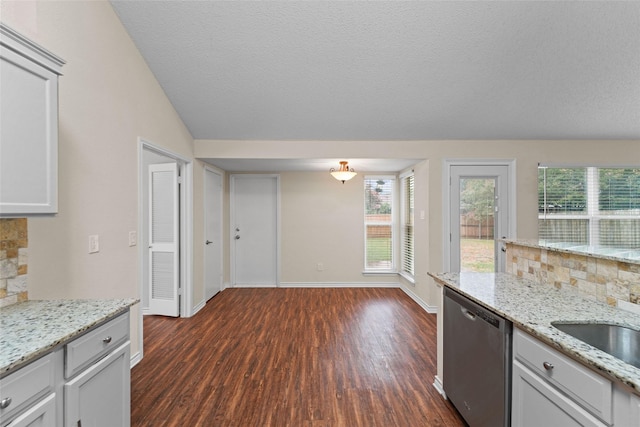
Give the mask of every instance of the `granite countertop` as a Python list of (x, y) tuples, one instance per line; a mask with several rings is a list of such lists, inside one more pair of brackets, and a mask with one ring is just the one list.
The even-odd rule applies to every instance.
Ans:
[(110, 299), (108, 300), (32, 300), (0, 308), (0, 378), (73, 339), (89, 329), (111, 318), (123, 313), (139, 301), (134, 299)]
[(429, 273), (438, 283), (455, 290), (509, 320), (516, 326), (579, 362), (599, 372), (606, 377), (625, 384), (634, 390), (636, 394), (640, 394), (640, 369), (633, 366), (562, 332), (551, 325), (553, 321), (583, 322), (592, 323), (605, 322), (629, 327), (635, 330), (640, 330), (640, 316), (593, 300), (586, 299), (570, 289), (557, 289), (551, 285), (540, 284), (505, 273)]

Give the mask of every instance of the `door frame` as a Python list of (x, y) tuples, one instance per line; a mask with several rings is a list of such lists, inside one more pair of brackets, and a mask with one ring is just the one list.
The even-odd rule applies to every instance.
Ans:
[(235, 179), (250, 178), (274, 178), (276, 181), (276, 252), (275, 287), (280, 287), (281, 271), (281, 203), (280, 174), (231, 174), (229, 178), (230, 191), (229, 189), (230, 202), (229, 237), (230, 267), (230, 279), (231, 287), (236, 287), (236, 275), (234, 241), (233, 241), (235, 234), (234, 228), (236, 223), (235, 218)]
[[(219, 194), (215, 196), (219, 199), (218, 207), (215, 213), (220, 215), (219, 242), (215, 242), (222, 248), (220, 252), (220, 271), (221, 279), (219, 292), (224, 289), (224, 248), (223, 244), (224, 238), (224, 189), (225, 183), (224, 174), (220, 169), (205, 165), (203, 172), (203, 195), (204, 217), (203, 230), (205, 234), (205, 241), (207, 238), (206, 234), (207, 228), (207, 220), (209, 213), (207, 209), (207, 198), (210, 194), (207, 185), (207, 179), (206, 175), (208, 172), (216, 174), (220, 177), (221, 188)], [(207, 287), (206, 283), (207, 277), (206, 270), (207, 272), (206, 261), (203, 267), (203, 293), (206, 303), (208, 295), (207, 294)]]
[[(508, 185), (507, 192), (509, 199), (509, 206), (507, 207), (508, 223), (507, 238), (515, 238), (517, 229), (516, 222), (517, 205), (516, 194), (516, 159), (445, 159), (443, 163), (443, 204), (442, 208), (443, 226), (444, 231), (442, 236), (443, 250), (443, 271), (450, 272), (451, 264), (451, 242), (448, 235), (451, 233), (451, 219), (450, 215), (451, 191), (452, 167), (461, 166), (507, 166), (507, 181)], [(497, 240), (503, 236), (496, 236)]]
[[(146, 233), (148, 226), (147, 219), (144, 214), (144, 201), (148, 194), (148, 189), (143, 185), (145, 181), (144, 176), (147, 172), (144, 164), (145, 152), (155, 153), (169, 158), (177, 162), (180, 168), (182, 181), (179, 198), (180, 210), (180, 250), (180, 281), (181, 285), (180, 312), (180, 317), (191, 317), (193, 313), (192, 295), (193, 291), (193, 195), (193, 164), (191, 160), (138, 136), (138, 238), (136, 243), (138, 247), (138, 286), (140, 298), (142, 297), (145, 284), (145, 265), (143, 261), (148, 253), (148, 247), (145, 247), (142, 232)], [(137, 362), (143, 358), (143, 319), (144, 311), (141, 307), (139, 311), (138, 327), (139, 343), (139, 353), (136, 357)]]

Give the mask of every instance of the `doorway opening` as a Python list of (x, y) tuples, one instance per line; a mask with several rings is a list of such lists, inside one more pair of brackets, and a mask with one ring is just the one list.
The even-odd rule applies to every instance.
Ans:
[[(139, 292), (141, 303), (139, 325), (140, 347), (140, 359), (143, 354), (143, 315), (164, 313), (155, 313), (152, 304), (152, 276), (154, 272), (152, 256), (152, 225), (151, 215), (153, 199), (151, 180), (152, 173), (159, 171), (158, 175), (167, 176), (168, 171), (158, 170), (158, 165), (165, 165), (174, 170), (179, 180), (179, 189), (176, 195), (176, 221), (175, 244), (176, 265), (175, 278), (180, 291), (171, 297), (176, 306), (175, 311), (176, 315), (189, 318), (192, 314), (192, 249), (193, 234), (192, 197), (192, 161), (143, 139), (139, 137), (138, 144), (139, 175), (138, 184), (138, 255), (140, 260), (138, 270)], [(162, 261), (167, 259), (166, 255), (161, 255), (155, 273), (161, 281), (166, 281), (169, 276)], [(166, 192), (155, 192), (156, 199), (161, 201), (162, 206), (165, 206)], [(167, 288), (161, 283), (156, 292), (162, 294)], [(161, 177), (160, 182), (165, 180)]]
[(514, 161), (446, 161), (444, 170), (446, 187), (443, 219), (445, 223), (444, 256), (445, 271), (458, 272), (470, 271), (479, 272), (499, 272), (505, 270), (505, 255), (501, 239), (515, 235), (515, 184)]

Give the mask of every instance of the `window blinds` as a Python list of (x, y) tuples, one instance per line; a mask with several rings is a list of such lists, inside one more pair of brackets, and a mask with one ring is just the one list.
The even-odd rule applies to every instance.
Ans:
[(365, 193), (365, 270), (394, 270), (393, 244), (393, 198), (395, 183), (395, 177), (364, 177)]
[(401, 178), (402, 197), (402, 219), (401, 226), (402, 230), (401, 251), (401, 267), (402, 271), (412, 276), (414, 275), (414, 176), (412, 174), (405, 177)]
[(556, 167), (540, 166), (538, 172), (538, 192), (539, 238), (550, 243), (565, 243), (569, 245), (581, 245), (623, 248), (640, 248), (640, 168), (564, 167)]

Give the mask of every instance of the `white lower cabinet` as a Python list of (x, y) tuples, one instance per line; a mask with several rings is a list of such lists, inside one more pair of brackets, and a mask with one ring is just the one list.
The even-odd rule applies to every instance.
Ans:
[(599, 421), (580, 406), (560, 392), (532, 371), (517, 361), (513, 361), (512, 392), (512, 426), (517, 427), (561, 426), (565, 427), (580, 426), (603, 427), (608, 425)]
[(631, 391), (624, 386), (616, 384), (614, 390), (614, 426), (633, 427), (640, 427), (640, 396), (631, 392)]
[(128, 427), (130, 423), (130, 362), (129, 313), (126, 312), (87, 332), (37, 360), (0, 379), (0, 427), (102, 427)]
[(56, 413), (56, 409), (55, 394), (50, 394), (49, 396), (31, 407), (25, 412), (19, 416), (7, 426), (11, 427), (46, 427), (55, 425)]
[[(36, 414), (41, 414), (41, 421), (49, 420), (41, 425), (51, 426), (55, 424), (55, 364), (53, 354), (49, 354), (0, 379), (0, 426), (9, 426), (40, 425), (29, 423), (37, 418)], [(49, 406), (44, 407), (40, 404), (45, 401), (52, 402), (53, 412)], [(44, 414), (46, 408), (48, 414)]]
[(95, 427), (130, 426), (130, 366), (129, 343), (128, 341), (106, 357), (87, 369), (72, 380), (66, 383), (64, 387), (65, 401), (65, 424), (69, 427), (91, 426)]
[(578, 426), (601, 427), (640, 427), (640, 397), (624, 387), (591, 370), (521, 330), (514, 328), (513, 340), (512, 389), (512, 427), (567, 427)]

